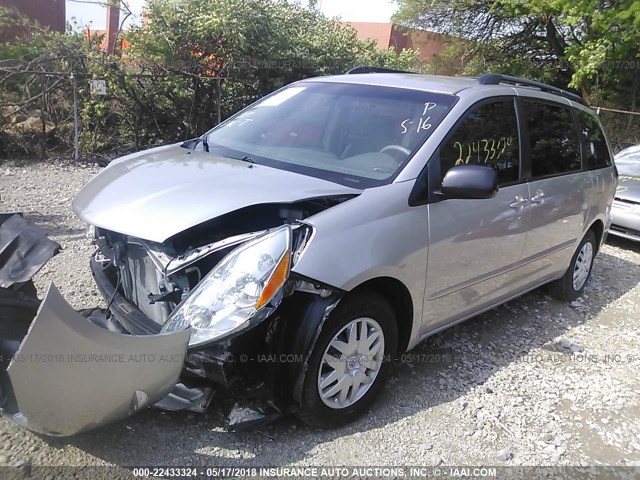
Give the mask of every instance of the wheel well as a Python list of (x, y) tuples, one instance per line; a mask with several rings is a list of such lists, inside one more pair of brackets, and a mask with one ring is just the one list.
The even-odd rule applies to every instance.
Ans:
[(602, 221), (600, 220), (596, 220), (591, 226), (590, 228), (594, 233), (596, 237), (597, 245), (596, 247), (598, 251), (599, 250), (602, 243), (604, 231), (604, 225)]
[(395, 313), (398, 325), (398, 352), (404, 352), (408, 345), (413, 325), (413, 304), (411, 295), (406, 286), (398, 280), (390, 277), (380, 277), (363, 282), (349, 293), (365, 291), (373, 292), (388, 301)]

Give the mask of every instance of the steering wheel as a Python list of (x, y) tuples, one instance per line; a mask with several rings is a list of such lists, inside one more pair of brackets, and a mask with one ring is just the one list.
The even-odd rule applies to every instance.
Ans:
[(399, 158), (397, 155), (393, 155), (398, 161), (403, 161), (411, 154), (411, 150), (403, 146), (395, 144), (391, 144), (393, 145), (388, 145), (384, 147), (380, 150), (380, 153), (394, 152), (403, 154), (403, 158)]

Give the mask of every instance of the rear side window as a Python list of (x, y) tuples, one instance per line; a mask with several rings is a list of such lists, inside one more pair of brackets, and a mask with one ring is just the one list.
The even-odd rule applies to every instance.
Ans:
[(604, 133), (595, 117), (583, 111), (575, 110), (578, 118), (583, 141), (585, 146), (584, 156), (587, 165), (590, 170), (595, 169), (604, 168), (612, 165), (612, 161), (605, 137)]
[(514, 102), (510, 100), (502, 100), (477, 106), (467, 113), (462, 121), (448, 137), (440, 148), (440, 167), (442, 178), (451, 167), (466, 164), (474, 164), (494, 166), (498, 171), (500, 185), (517, 182), (519, 178), (519, 169), (520, 165), (518, 141), (518, 130)]
[(580, 145), (571, 110), (560, 106), (525, 100), (523, 104), (525, 118), (527, 119), (530, 143), (530, 155), (532, 167), (532, 174), (533, 178), (558, 175), (581, 170), (581, 164)]

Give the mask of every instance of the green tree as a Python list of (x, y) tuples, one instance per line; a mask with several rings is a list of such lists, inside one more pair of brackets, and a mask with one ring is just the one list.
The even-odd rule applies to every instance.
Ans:
[(400, 8), (395, 20), (403, 23), (452, 35), (458, 38), (450, 54), (464, 60), (464, 73), (475, 74), (490, 70), (531, 77), (579, 90), (587, 100), (600, 100), (618, 102), (631, 107), (635, 106), (638, 98), (638, 74), (640, 59), (640, 4), (635, 0), (530, 0), (480, 0), (472, 2), (465, 0), (399, 0)]
[(149, 60), (163, 64), (166, 69), (186, 70), (194, 74), (216, 74), (249, 82), (256, 82), (260, 90), (277, 88), (291, 81), (311, 76), (340, 73), (351, 67), (371, 61), (378, 65), (415, 67), (416, 63), (408, 52), (399, 59), (387, 52), (380, 53), (372, 42), (358, 40), (355, 30), (324, 17), (320, 12), (281, 0), (148, 0), (146, 12), (147, 22), (129, 35), (132, 46), (130, 53), (133, 58), (144, 61)]
[(355, 30), (323, 16), (320, 12), (281, 0), (148, 0), (145, 13), (147, 21), (126, 36), (131, 45), (127, 57), (144, 71), (160, 72), (168, 80), (166, 85), (154, 85), (155, 94), (154, 111), (165, 110), (163, 123), (174, 124), (176, 134), (186, 137), (202, 130), (215, 123), (216, 85), (211, 76), (221, 77), (222, 118), (228, 116), (259, 97), (291, 82), (314, 76), (342, 73), (356, 66), (371, 65), (415, 70), (418, 64), (415, 52), (408, 51), (398, 55), (392, 50), (378, 50), (373, 42), (358, 40)]

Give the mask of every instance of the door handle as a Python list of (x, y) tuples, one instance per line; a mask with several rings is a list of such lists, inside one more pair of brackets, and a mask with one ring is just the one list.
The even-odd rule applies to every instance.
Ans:
[(537, 190), (535, 195), (530, 199), (531, 203), (538, 204), (542, 204), (546, 196), (542, 190)]
[(518, 209), (522, 208), (528, 204), (529, 202), (526, 198), (516, 195), (513, 202), (509, 205), (511, 208)]

